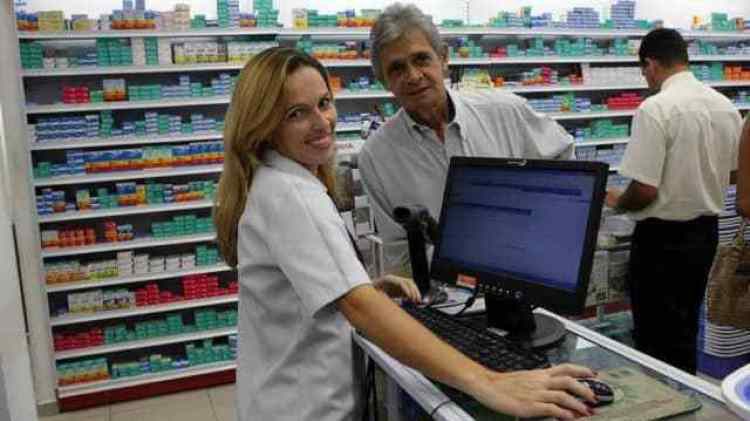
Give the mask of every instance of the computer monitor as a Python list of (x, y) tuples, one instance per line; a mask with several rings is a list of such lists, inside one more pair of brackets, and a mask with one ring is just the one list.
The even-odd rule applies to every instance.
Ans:
[(555, 342), (565, 335), (561, 324), (530, 313), (535, 305), (563, 315), (578, 315), (584, 310), (605, 191), (608, 164), (596, 162), (460, 157), (453, 157), (450, 162), (430, 274), (432, 279), (455, 285), (474, 284), (484, 292), (489, 324), (510, 332), (511, 337), (526, 339), (534, 346), (544, 346)]

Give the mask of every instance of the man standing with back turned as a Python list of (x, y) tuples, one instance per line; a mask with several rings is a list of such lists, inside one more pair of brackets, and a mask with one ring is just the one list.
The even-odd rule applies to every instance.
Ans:
[(651, 90), (660, 91), (642, 103), (633, 120), (630, 140), (620, 170), (622, 175), (633, 179), (624, 193), (609, 191), (607, 197), (607, 205), (617, 210), (628, 212), (637, 222), (633, 236), (628, 279), (631, 297), (636, 348), (687, 372), (695, 374), (698, 313), (718, 240), (718, 214), (722, 211), (726, 188), (730, 182), (730, 173), (736, 170), (741, 121), (740, 113), (727, 98), (696, 79), (688, 69), (687, 45), (679, 33), (671, 29), (656, 29), (643, 38), (639, 52), (640, 66)]

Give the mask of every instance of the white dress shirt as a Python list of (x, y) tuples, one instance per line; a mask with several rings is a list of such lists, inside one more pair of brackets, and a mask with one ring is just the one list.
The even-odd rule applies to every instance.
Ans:
[[(489, 89), (457, 92), (449, 90), (448, 95), (456, 111), (453, 119), (447, 126), (443, 144), (432, 129), (417, 123), (402, 109), (369, 137), (358, 157), (358, 165), (373, 209), (379, 235), (388, 244), (405, 238), (405, 232), (392, 218), (393, 207), (402, 205), (417, 204), (425, 206), (436, 220), (439, 218), (450, 157), (457, 156), (525, 158), (534, 159), (574, 159), (574, 146), (572, 137), (555, 121), (533, 110), (523, 98), (513, 94)], [(408, 261), (406, 247), (400, 246), (385, 247), (386, 265), (389, 270), (397, 269)]]
[(324, 186), (308, 169), (271, 150), (264, 158), (265, 164), (256, 171), (245, 208), (238, 227), (238, 270), (240, 289), (239, 316), (239, 349), (237, 379), (237, 408), (239, 421), (262, 420), (350, 420), (358, 415), (361, 389), (353, 351), (352, 328), (333, 302), (357, 286), (370, 283), (369, 277), (357, 258), (342, 220)]
[(737, 169), (738, 149), (742, 122), (740, 113), (728, 98), (697, 80), (691, 72), (685, 71), (676, 74), (664, 81), (660, 92), (644, 101), (639, 108), (633, 120), (631, 135), (620, 169), (620, 174), (651, 186), (658, 188), (657, 200), (642, 211), (630, 213), (634, 219), (641, 220), (652, 217), (665, 220), (680, 221), (690, 220), (703, 215), (718, 215), (723, 209), (725, 192), (730, 180), (730, 172)]

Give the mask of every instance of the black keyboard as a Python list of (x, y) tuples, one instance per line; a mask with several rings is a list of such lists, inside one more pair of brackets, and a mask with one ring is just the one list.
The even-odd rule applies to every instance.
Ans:
[(475, 361), (493, 370), (503, 372), (530, 369), (546, 368), (550, 366), (546, 356), (515, 343), (493, 332), (463, 322), (459, 319), (433, 308), (405, 305), (403, 309), (439, 337)]

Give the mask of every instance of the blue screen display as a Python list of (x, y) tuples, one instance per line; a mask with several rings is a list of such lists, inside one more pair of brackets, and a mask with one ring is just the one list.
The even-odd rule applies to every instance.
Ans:
[(449, 181), (449, 195), (441, 215), (442, 229), (437, 258), (463, 267), (567, 291), (575, 291), (585, 243), (585, 237), (596, 181), (595, 173), (576, 170), (536, 169), (500, 166), (458, 166), (454, 168)]

